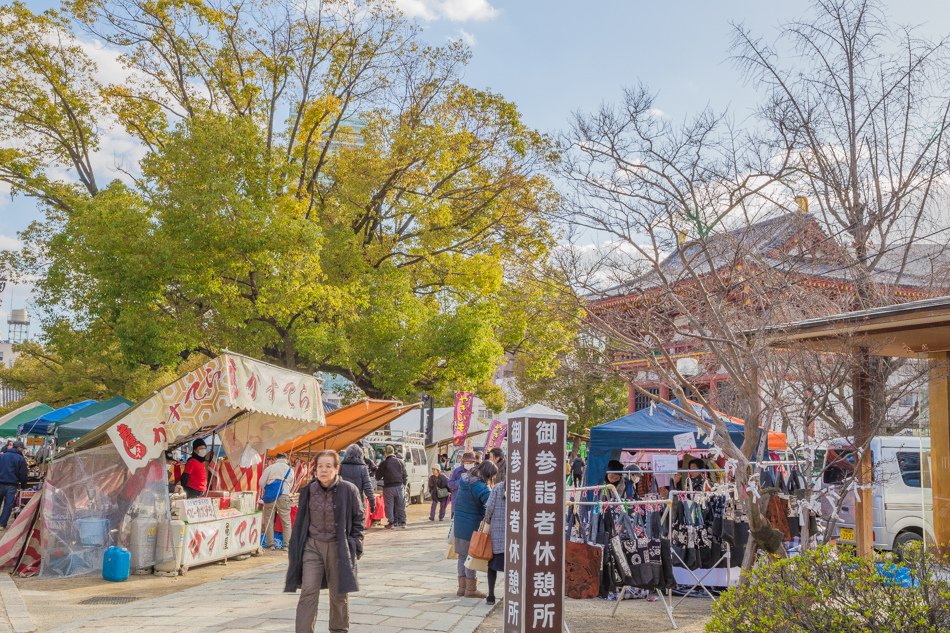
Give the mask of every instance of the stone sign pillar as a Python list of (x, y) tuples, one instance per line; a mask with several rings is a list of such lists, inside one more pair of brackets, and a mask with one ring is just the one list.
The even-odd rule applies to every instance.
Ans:
[(534, 405), (508, 415), (507, 506), (506, 559), (506, 588), (504, 609), (505, 633), (561, 633), (563, 625), (564, 572), (565, 564), (565, 485), (566, 416), (546, 407)]

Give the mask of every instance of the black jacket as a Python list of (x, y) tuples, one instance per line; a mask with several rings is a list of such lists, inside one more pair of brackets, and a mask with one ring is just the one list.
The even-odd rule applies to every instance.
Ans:
[(343, 480), (353, 484), (360, 493), (361, 501), (364, 497), (369, 500), (370, 508), (370, 512), (375, 512), (376, 503), (373, 485), (366, 466), (361, 456), (352, 461), (348, 455), (341, 464), (340, 469), (340, 476)]
[[(340, 593), (349, 593), (358, 591), (357, 560), (362, 556), (363, 550), (364, 513), (357, 489), (352, 484), (341, 479), (337, 484), (333, 492), (333, 503), (340, 568)], [(312, 486), (321, 484), (315, 479), (300, 489), (298, 506), (300, 509), (293, 529), (289, 550), (289, 563), (285, 584), (285, 592), (294, 592), (301, 587), (304, 549), (309, 535), (310, 520), (309, 501)], [(327, 589), (327, 578), (325, 574), (321, 588)]]
[(0, 484), (15, 485), (20, 485), (25, 487), (27, 484), (27, 463), (21, 452), (17, 448), (12, 448), (0, 455)]
[(432, 499), (438, 499), (438, 489), (442, 488), (448, 490), (448, 479), (445, 475), (440, 473), (438, 476), (430, 475), (428, 482), (429, 493)]
[(408, 478), (404, 462), (393, 455), (389, 455), (377, 468), (376, 479), (383, 481), (383, 488), (404, 486)]

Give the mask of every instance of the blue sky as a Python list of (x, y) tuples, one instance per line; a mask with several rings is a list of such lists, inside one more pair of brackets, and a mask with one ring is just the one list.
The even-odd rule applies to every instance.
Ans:
[[(769, 38), (780, 23), (806, 14), (810, 3), (804, 0), (741, 0), (644, 2), (636, 0), (603, 0), (588, 3), (548, 0), (396, 0), (425, 30), (425, 36), (435, 44), (451, 37), (467, 39), (473, 47), (473, 59), (464, 76), (469, 84), (496, 91), (518, 104), (528, 124), (548, 132), (563, 129), (572, 111), (586, 111), (619, 99), (622, 89), (642, 81), (658, 93), (658, 106), (669, 116), (680, 118), (710, 105), (717, 109), (729, 106), (738, 120), (747, 116), (754, 104), (754, 91), (743, 84), (728, 58), (732, 22), (742, 22)], [(885, 4), (893, 21), (920, 26), (923, 34), (934, 37), (950, 34), (950, 3), (938, 0), (889, 1)], [(0, 202), (0, 249), (14, 244), (15, 235), (37, 216), (34, 206), (26, 201), (11, 201), (7, 195)], [(3, 301), (3, 311), (27, 303), (27, 288), (16, 288)], [(28, 7), (42, 10), (56, 3), (27, 0)]]

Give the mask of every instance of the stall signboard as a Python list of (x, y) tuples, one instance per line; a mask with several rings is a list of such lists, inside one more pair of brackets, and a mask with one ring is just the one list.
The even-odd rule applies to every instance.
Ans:
[(227, 425), (234, 438), (224, 432), (222, 439), (229, 454), (241, 454), (235, 445), (242, 449), (249, 444), (259, 452), (306, 431), (315, 430), (326, 423), (319, 385), (314, 377), (280, 368), (229, 352), (217, 357), (157, 392), (137, 406), (126, 411), (106, 431), (129, 470), (134, 472), (160, 455), (169, 447), (204, 430)]
[(453, 420), (453, 437), (455, 446), (462, 446), (468, 434), (470, 424), (474, 405), (474, 394), (467, 392), (456, 392), (455, 397), (455, 404)]
[(218, 519), (217, 508), (217, 499), (205, 498), (194, 498), (184, 500), (185, 518), (186, 522), (193, 523)]
[(687, 451), (697, 448), (695, 434), (691, 432), (685, 432), (687, 433), (677, 434), (673, 436), (674, 445), (677, 451), (684, 452), (682, 451)]
[(220, 519), (188, 525), (185, 535), (185, 546), (181, 563), (188, 566), (211, 562), (256, 551), (260, 546), (261, 512), (224, 519)]
[(563, 626), (565, 547), (564, 525), (565, 517), (565, 478), (566, 416), (544, 407), (534, 406), (509, 415), (509, 454), (507, 476), (508, 488), (506, 550), (507, 579), (504, 610), (505, 632), (561, 633)]

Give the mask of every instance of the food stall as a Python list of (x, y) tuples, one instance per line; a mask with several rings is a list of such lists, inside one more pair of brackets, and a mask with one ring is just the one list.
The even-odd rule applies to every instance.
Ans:
[[(315, 455), (323, 450), (344, 451), (348, 446), (357, 442), (374, 432), (384, 427), (407, 412), (420, 407), (421, 403), (405, 405), (397, 401), (364, 399), (338, 408), (326, 414), (326, 425), (318, 429), (294, 437), (269, 451), (270, 456), (281, 452), (287, 454), (295, 468), (295, 492), (310, 479), (311, 464)], [(377, 512), (372, 515), (369, 510), (369, 500), (365, 501), (366, 528), (386, 517), (382, 493), (377, 493), (375, 496)], [(292, 521), (297, 512), (295, 499), (291, 511)], [(275, 532), (281, 532), (281, 526), (278, 518), (275, 524)]]
[(325, 425), (320, 387), (315, 378), (229, 352), (216, 357), (80, 438), (75, 444), (57, 455), (51, 464), (40, 508), (42, 576), (60, 577), (101, 571), (102, 552), (110, 545), (126, 546), (132, 555), (132, 568), (172, 575), (193, 566), (251, 554), (260, 547), (261, 516), (256, 507), (256, 492), (233, 493), (211, 490), (202, 498), (189, 500), (169, 493), (165, 451), (190, 444), (194, 439), (215, 436), (235, 465), (255, 466), (262, 453), (295, 436)]

